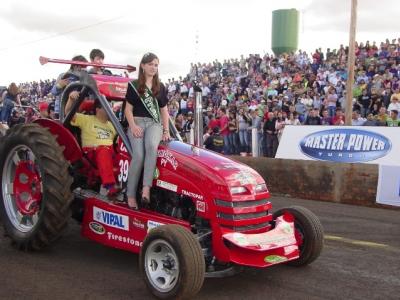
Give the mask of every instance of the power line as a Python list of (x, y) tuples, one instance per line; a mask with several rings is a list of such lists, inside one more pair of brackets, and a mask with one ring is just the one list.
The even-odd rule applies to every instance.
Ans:
[(100, 21), (95, 23), (80, 27), (72, 29), (58, 33), (38, 39), (25, 42), (9, 47), (4, 48), (0, 48), (0, 52), (3, 52), (8, 50), (17, 48), (32, 44), (34, 44), (42, 41), (51, 39), (56, 38), (60, 36), (67, 35), (71, 33), (81, 31), (93, 27), (107, 23), (111, 22), (123, 17), (124, 16), (119, 16), (113, 18)]

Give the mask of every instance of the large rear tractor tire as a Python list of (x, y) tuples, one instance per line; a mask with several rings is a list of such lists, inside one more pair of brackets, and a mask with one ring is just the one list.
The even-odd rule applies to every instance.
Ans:
[(140, 255), (140, 268), (143, 274), (145, 282), (151, 293), (158, 298), (163, 299), (189, 299), (198, 293), (203, 284), (205, 273), (205, 263), (203, 253), (199, 243), (191, 232), (179, 225), (166, 225), (155, 228), (150, 231), (143, 244)]
[(58, 238), (65, 228), (71, 215), (70, 205), (73, 198), (70, 188), (72, 180), (68, 172), (68, 163), (63, 155), (63, 148), (57, 143), (55, 138), (47, 129), (35, 124), (21, 124), (11, 128), (3, 139), (0, 148), (0, 217), (5, 229), (5, 233), (20, 250), (39, 250), (49, 245)]
[(299, 259), (288, 262), (288, 265), (299, 267), (307, 265), (311, 263), (318, 258), (323, 248), (324, 238), (324, 233), (322, 225), (317, 216), (309, 210), (300, 206), (291, 206), (293, 207), (283, 208), (274, 213), (274, 219), (282, 215), (286, 212), (294, 216), (295, 233), (296, 239), (298, 243), (300, 251), (300, 255)]

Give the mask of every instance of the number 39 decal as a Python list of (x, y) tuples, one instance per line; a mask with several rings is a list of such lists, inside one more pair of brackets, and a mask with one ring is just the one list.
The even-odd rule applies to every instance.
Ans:
[(128, 174), (129, 164), (128, 160), (120, 160), (119, 163), (120, 171), (118, 177), (118, 181), (121, 182), (126, 182), (128, 178)]
[(126, 153), (128, 152), (124, 144), (121, 142), (120, 144), (120, 148), (119, 146), (121, 152)]

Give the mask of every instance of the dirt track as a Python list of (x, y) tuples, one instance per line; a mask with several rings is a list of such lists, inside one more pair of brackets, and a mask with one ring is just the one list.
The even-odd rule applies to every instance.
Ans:
[[(326, 239), (325, 248), (320, 258), (310, 266), (303, 268), (280, 266), (262, 270), (250, 269), (234, 277), (221, 279), (207, 279), (197, 299), (304, 299), (399, 299), (400, 283), (399, 271), (400, 267), (400, 220), (398, 211), (386, 210), (312, 201), (276, 197), (272, 199), (275, 209), (287, 205), (302, 205), (311, 209), (320, 217), (325, 229)], [(140, 277), (136, 255), (104, 247), (80, 237), (79, 228), (73, 220), (69, 230), (54, 247), (38, 253), (27, 253), (16, 251), (4, 237), (1, 228), (0, 233), (0, 299), (151, 299)]]

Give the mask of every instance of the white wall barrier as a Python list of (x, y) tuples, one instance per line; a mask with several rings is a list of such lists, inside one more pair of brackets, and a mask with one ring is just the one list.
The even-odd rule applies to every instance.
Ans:
[(376, 203), (383, 204), (395, 206), (400, 206), (400, 166), (386, 165), (379, 165), (379, 172), (377, 192)]

